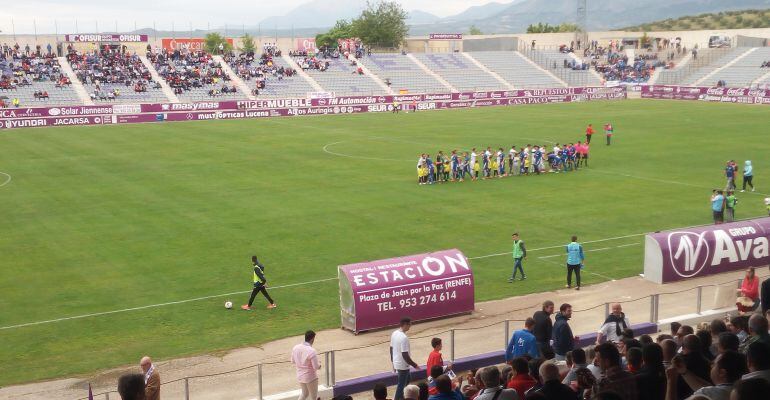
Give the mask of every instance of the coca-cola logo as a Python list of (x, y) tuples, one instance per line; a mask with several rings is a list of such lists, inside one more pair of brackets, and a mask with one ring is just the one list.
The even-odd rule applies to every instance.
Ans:
[(734, 88), (732, 89), (728, 89), (727, 91), (727, 95), (730, 96), (740, 96), (744, 94), (744, 90), (742, 89)]
[(692, 232), (673, 232), (668, 235), (668, 241), (670, 261), (675, 273), (684, 278), (695, 276), (706, 266), (710, 249), (707, 241), (705, 238), (707, 231), (699, 234)]

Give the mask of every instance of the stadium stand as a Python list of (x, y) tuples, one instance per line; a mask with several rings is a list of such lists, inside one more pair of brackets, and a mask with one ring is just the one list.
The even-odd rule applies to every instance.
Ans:
[(150, 51), (147, 56), (161, 77), (166, 80), (180, 100), (188, 102), (219, 100), (244, 100), (248, 98), (236, 88), (229, 77), (223, 70), (220, 65), (213, 60), (210, 54), (203, 51), (193, 51), (189, 52), (176, 50), (156, 53)]
[(264, 54), (256, 59), (253, 54), (241, 54), (237, 56), (230, 54), (224, 58), (235, 72), (247, 85), (257, 97), (269, 98), (290, 97), (305, 97), (307, 93), (312, 91), (312, 87), (299, 76), (294, 68), (286, 64), (280, 55), (273, 56), (268, 54)]
[(561, 82), (552, 75), (534, 65), (518, 52), (485, 51), (483, 52), (474, 52), (468, 53), (474, 58), (481, 63), (517, 88), (533, 88), (556, 87), (563, 86)]
[(755, 81), (767, 73), (767, 70), (761, 68), (762, 64), (770, 59), (770, 48), (754, 48), (732, 64), (716, 72), (707, 79), (703, 84), (709, 85), (720, 81), (724, 81), (731, 87), (748, 87)]
[(58, 61), (53, 55), (43, 56), (29, 55), (17, 53), (10, 57), (0, 56), (0, 95), (8, 98), (1, 101), (7, 106), (23, 107), (78, 104), (80, 100), (72, 87), (72, 83), (68, 77), (62, 73), (61, 67)]
[(453, 86), (459, 90), (465, 91), (484, 90), (494, 90), (501, 89), (501, 83), (496, 80), (493, 76), (480, 69), (460, 54), (456, 53), (419, 53), (413, 55), (427, 67), (435, 72)]
[(393, 90), (398, 91), (405, 90), (411, 93), (434, 93), (447, 91), (444, 85), (433, 77), (424, 73), (420, 68), (405, 55), (395, 53), (391, 54), (383, 53), (381, 54), (373, 54), (365, 58), (366, 64), (370, 71), (378, 75), (387, 85), (388, 81)]
[(695, 70), (688, 76), (682, 78), (679, 83), (685, 85), (693, 85), (700, 80), (706, 77), (717, 69), (726, 65), (747, 51), (747, 48), (732, 48), (728, 52), (711, 63)]
[(109, 51), (82, 53), (71, 50), (67, 56), (67, 60), (93, 101), (97, 103), (144, 103), (163, 102), (167, 100), (160, 84), (152, 79), (150, 71), (142, 62), (138, 55), (122, 53), (117, 51)]
[(327, 91), (334, 93), (339, 96), (344, 95), (352, 96), (359, 95), (384, 95), (385, 91), (370, 77), (364, 74), (359, 73), (357, 66), (352, 64), (353, 62), (343, 58), (329, 58), (321, 59), (296, 56), (293, 58), (305, 72)]
[(597, 74), (590, 70), (590, 61), (585, 61), (581, 58), (573, 55), (575, 53), (566, 53), (556, 49), (537, 49), (537, 50), (527, 52), (530, 58), (543, 68), (550, 71), (556, 75), (570, 86), (597, 86), (602, 83)]

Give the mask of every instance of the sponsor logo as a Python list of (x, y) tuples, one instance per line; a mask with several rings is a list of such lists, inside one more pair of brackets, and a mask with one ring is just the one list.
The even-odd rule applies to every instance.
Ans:
[(707, 267), (728, 267), (735, 264), (748, 262), (752, 265), (759, 265), (765, 263), (770, 255), (770, 245), (768, 238), (750, 224), (727, 229), (717, 229), (700, 233), (678, 231), (669, 233), (667, 239), (669, 250), (669, 259), (675, 273), (681, 277), (686, 278), (698, 275)]
[(708, 260), (709, 246), (705, 238), (706, 232), (699, 234), (691, 232), (673, 232), (668, 235), (669, 254), (671, 263), (675, 271), (679, 276), (687, 278), (696, 275), (705, 267)]
[(48, 114), (52, 116), (57, 116), (61, 115), (61, 109), (55, 107), (48, 110)]

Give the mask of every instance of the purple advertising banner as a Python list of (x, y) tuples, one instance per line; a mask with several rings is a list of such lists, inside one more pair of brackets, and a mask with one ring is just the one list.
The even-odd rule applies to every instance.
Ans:
[[(354, 96), (306, 99), (268, 99), (215, 102), (140, 104), (127, 104), (84, 106), (41, 107), (0, 109), (0, 128), (13, 128), (75, 124), (80, 121), (82, 125), (108, 123), (128, 123), (200, 120), (338, 114), (393, 111), (394, 102), (411, 109), (416, 106), (418, 110), (429, 110), (474, 107), (573, 102), (599, 100), (626, 99), (626, 88), (618, 87), (610, 88), (588, 87), (476, 92), (371, 96)], [(71, 117), (97, 117), (101, 119), (97, 122), (92, 118), (75, 119)]]
[(443, 251), (340, 266), (338, 270), (339, 280), (342, 327), (357, 332), (399, 325), (400, 318), (408, 316), (415, 320), (425, 320), (474, 311), (474, 283), (472, 271), (468, 260), (461, 251), (454, 249)]
[(749, 104), (770, 104), (770, 90), (764, 89), (741, 88), (697, 87), (666, 85), (651, 85), (642, 87), (641, 94), (641, 98), (653, 99), (696, 100), (710, 102), (719, 102)]
[(65, 42), (148, 42), (149, 36), (145, 34), (65, 34)]
[(461, 33), (433, 33), (429, 34), (429, 39), (432, 40), (462, 40), (463, 38), (463, 34)]
[(645, 250), (644, 275), (646, 279), (659, 283), (667, 283), (685, 279), (738, 270), (750, 267), (758, 267), (770, 264), (770, 217), (702, 227), (678, 229), (650, 234), (646, 235)]

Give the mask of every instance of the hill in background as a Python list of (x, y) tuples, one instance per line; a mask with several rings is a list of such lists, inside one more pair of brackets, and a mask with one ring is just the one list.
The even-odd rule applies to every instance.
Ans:
[(714, 30), (735, 29), (758, 28), (770, 28), (770, 9), (760, 10), (733, 11), (714, 13), (706, 13), (694, 16), (686, 16), (675, 19), (671, 18), (624, 28), (621, 30), (632, 31), (663, 31), (696, 30)]

